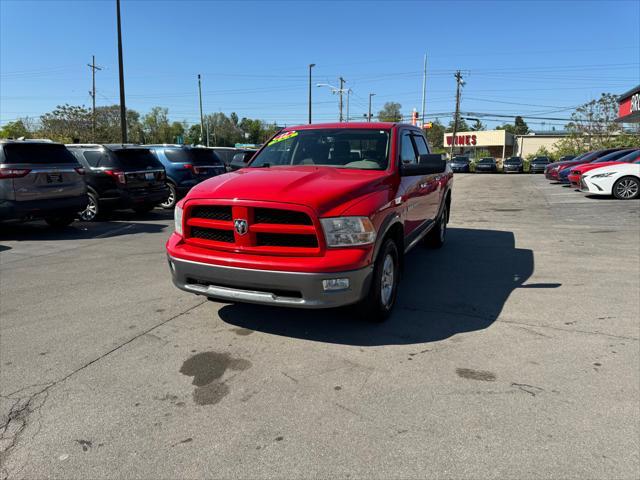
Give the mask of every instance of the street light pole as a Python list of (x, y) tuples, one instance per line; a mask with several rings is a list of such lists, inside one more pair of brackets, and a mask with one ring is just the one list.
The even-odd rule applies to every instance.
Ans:
[[(198, 81), (199, 97), (200, 115), (201, 137), (201, 142), (204, 138), (204, 123), (203, 110), (202, 103), (201, 82), (201, 75), (199, 74), (197, 75)], [(206, 144), (207, 148), (209, 146), (208, 141), (208, 134)]]
[(308, 97), (308, 123), (311, 124), (312, 122), (312, 68), (316, 65), (314, 64), (309, 64), (309, 76)]
[(372, 97), (376, 95), (375, 93), (369, 93), (368, 113), (368, 122), (371, 122), (372, 114)]
[(338, 91), (339, 95), (339, 122), (343, 122), (343, 99), (344, 83), (346, 82), (342, 77), (339, 78), (340, 83), (340, 87)]
[(120, 0), (116, 0), (117, 18), (118, 53), (119, 71), (120, 107), (121, 138), (123, 144), (127, 143), (127, 131), (126, 116), (125, 93), (124, 81), (123, 64), (122, 44), (121, 23)]

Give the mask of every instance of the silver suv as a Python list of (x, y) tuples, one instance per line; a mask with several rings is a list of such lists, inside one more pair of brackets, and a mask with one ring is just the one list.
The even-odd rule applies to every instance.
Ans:
[(74, 221), (77, 212), (85, 209), (88, 201), (86, 186), (83, 178), (84, 170), (73, 155), (61, 144), (40, 140), (1, 140), (0, 145), (0, 220), (25, 220), (43, 218), (49, 225), (58, 227), (68, 225)]

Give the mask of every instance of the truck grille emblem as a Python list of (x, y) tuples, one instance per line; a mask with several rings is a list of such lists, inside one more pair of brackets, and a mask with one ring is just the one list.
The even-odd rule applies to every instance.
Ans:
[(242, 219), (236, 219), (234, 222), (234, 228), (237, 233), (242, 236), (246, 234), (248, 230), (248, 225), (246, 220)]

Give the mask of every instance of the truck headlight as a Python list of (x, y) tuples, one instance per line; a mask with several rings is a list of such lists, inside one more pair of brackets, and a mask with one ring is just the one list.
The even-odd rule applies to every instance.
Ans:
[(590, 177), (592, 178), (604, 178), (609, 177), (617, 173), (618, 172), (606, 172), (608, 173), (597, 174)]
[(336, 217), (334, 218), (328, 218), (320, 219), (324, 232), (327, 245), (331, 247), (358, 246), (370, 244), (375, 241), (376, 235), (375, 229), (369, 218), (365, 217)]
[(175, 232), (180, 235), (183, 235), (182, 220), (183, 222), (183, 210), (180, 206), (176, 205), (174, 209), (174, 214)]

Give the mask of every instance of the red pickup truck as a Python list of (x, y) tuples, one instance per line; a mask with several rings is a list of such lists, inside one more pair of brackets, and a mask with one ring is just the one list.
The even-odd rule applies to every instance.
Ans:
[(394, 123), (336, 123), (308, 125), (286, 128), (273, 137), (252, 158), (246, 167), (208, 180), (195, 186), (175, 208), (175, 230), (166, 245), (173, 282), (180, 289), (212, 299), (305, 308), (327, 308), (356, 304), (363, 315), (372, 320), (385, 320), (393, 308), (406, 253), (420, 241), (436, 249), (444, 244), (451, 202), (452, 172), (443, 156), (431, 154), (424, 133), (416, 126)]

